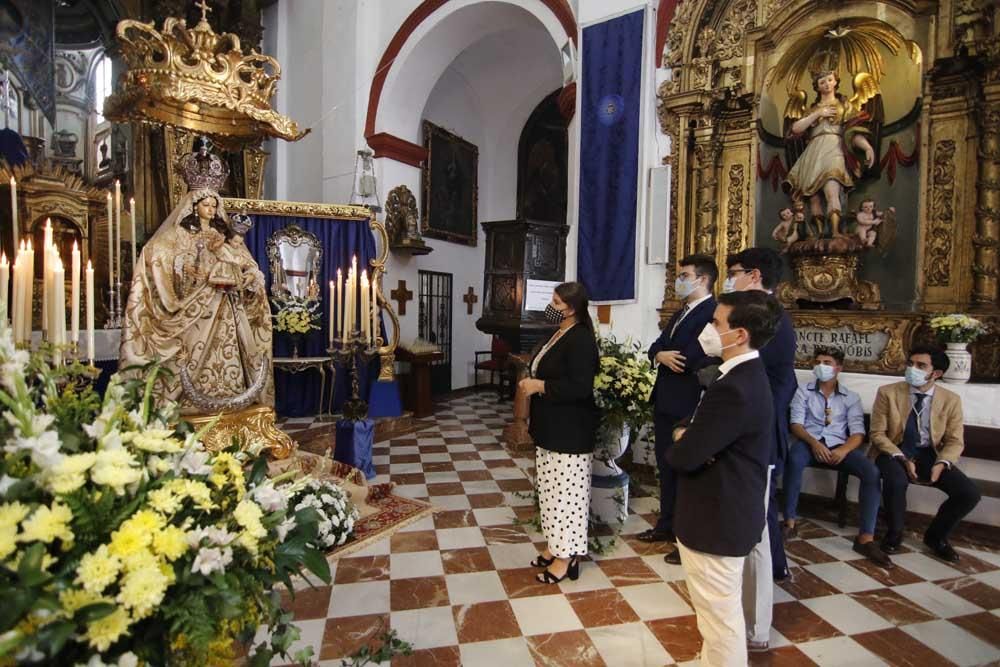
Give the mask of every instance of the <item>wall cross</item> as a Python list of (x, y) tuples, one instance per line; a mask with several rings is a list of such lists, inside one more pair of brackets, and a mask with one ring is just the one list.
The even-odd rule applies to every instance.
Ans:
[(474, 292), (474, 288), (470, 286), (467, 292), (461, 299), (466, 303), (467, 307), (467, 314), (471, 315), (473, 312), (474, 304), (478, 302), (478, 296)]
[(393, 300), (397, 302), (397, 309), (398, 315), (403, 316), (406, 314), (406, 303), (413, 299), (413, 291), (407, 289), (405, 280), (399, 280), (397, 288), (391, 291), (390, 295)]

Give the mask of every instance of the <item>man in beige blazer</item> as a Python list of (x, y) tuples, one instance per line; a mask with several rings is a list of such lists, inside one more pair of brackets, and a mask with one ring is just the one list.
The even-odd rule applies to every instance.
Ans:
[(957, 562), (960, 557), (948, 542), (948, 536), (961, 519), (977, 505), (981, 496), (973, 482), (956, 467), (964, 446), (964, 424), (960, 396), (935, 383), (949, 367), (949, 359), (939, 348), (920, 346), (910, 350), (904, 381), (883, 386), (878, 390), (872, 412), (869, 455), (874, 459), (883, 476), (883, 502), (889, 527), (881, 545), (883, 551), (890, 554), (898, 552), (901, 546), (906, 507), (906, 494), (909, 483), (933, 486), (941, 490), (948, 496), (926, 531), (924, 541), (934, 554), (947, 562)]

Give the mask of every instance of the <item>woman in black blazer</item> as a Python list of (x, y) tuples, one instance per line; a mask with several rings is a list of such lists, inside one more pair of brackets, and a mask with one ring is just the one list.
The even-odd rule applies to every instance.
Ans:
[(530, 368), (532, 376), (521, 381), (520, 388), (523, 394), (531, 397), (529, 431), (536, 444), (536, 486), (539, 497), (542, 530), (548, 545), (531, 565), (545, 569), (537, 578), (542, 583), (557, 583), (567, 576), (575, 580), (579, 571), (577, 557), (587, 553), (587, 535), (591, 482), (591, 465), (599, 416), (593, 394), (594, 378), (599, 366), (599, 355), (592, 322), (588, 312), (589, 298), (581, 282), (559, 284), (546, 311), (546, 317), (560, 327), (534, 355)]

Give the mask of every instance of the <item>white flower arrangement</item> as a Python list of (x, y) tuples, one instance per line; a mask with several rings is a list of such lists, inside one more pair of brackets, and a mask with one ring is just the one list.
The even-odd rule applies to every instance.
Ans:
[(343, 489), (335, 484), (319, 480), (309, 480), (291, 499), (292, 508), (297, 512), (311, 507), (319, 517), (318, 529), (315, 546), (325, 550), (344, 544), (353, 531), (353, 527), (359, 516), (358, 512)]
[(970, 343), (988, 331), (988, 327), (979, 320), (964, 314), (954, 313), (933, 317), (930, 322), (930, 326), (940, 341), (944, 343)]
[(649, 400), (656, 378), (655, 372), (640, 346), (630, 339), (623, 343), (618, 342), (614, 337), (598, 338), (600, 354), (600, 367), (594, 381), (595, 400), (602, 413), (602, 419), (605, 425), (612, 429), (627, 425), (636, 430), (651, 420), (652, 410)]

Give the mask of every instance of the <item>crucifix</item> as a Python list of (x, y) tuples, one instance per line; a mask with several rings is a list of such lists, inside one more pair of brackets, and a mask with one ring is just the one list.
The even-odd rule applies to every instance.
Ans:
[(213, 11), (211, 7), (209, 7), (206, 0), (202, 0), (199, 2), (194, 3), (195, 7), (200, 8), (202, 12), (202, 16), (201, 20), (206, 22), (207, 18), (207, 13)]
[(390, 292), (390, 297), (397, 302), (397, 307), (398, 315), (403, 316), (406, 314), (406, 303), (413, 298), (413, 291), (406, 289), (406, 280), (399, 280), (397, 288)]
[(463, 295), (462, 300), (466, 303), (467, 307), (467, 314), (471, 315), (473, 312), (474, 304), (478, 302), (478, 296), (474, 293), (474, 289), (471, 285), (468, 289), (467, 293)]

